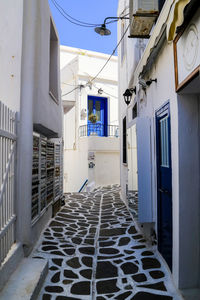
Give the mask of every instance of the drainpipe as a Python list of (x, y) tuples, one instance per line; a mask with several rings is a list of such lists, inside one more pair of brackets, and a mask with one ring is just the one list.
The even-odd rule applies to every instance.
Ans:
[(16, 206), (17, 214), (16, 236), (17, 242), (21, 242), (24, 246), (25, 254), (26, 256), (26, 250), (31, 250), (32, 245), (31, 230), (31, 211), (32, 189), (32, 162), (33, 140), (33, 102), (36, 95), (35, 88), (35, 65), (36, 47), (35, 43), (36, 39), (37, 1), (27, 0), (23, 0), (23, 19), (22, 42), (21, 74), (21, 86), (20, 121), (18, 134), (18, 143), (17, 160), (18, 164), (17, 171), (17, 208)]
[[(78, 118), (78, 110), (79, 110), (77, 102), (79, 99), (79, 89), (76, 89), (75, 92), (74, 96), (75, 94), (75, 142), (73, 146), (73, 150), (77, 150), (77, 144), (78, 140), (77, 142), (78, 132), (77, 120)], [(75, 81), (76, 83), (75, 85), (77, 86), (78, 85), (77, 76)]]

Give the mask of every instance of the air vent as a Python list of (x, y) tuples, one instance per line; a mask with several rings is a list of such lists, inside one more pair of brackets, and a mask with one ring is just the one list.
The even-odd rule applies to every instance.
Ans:
[(158, 0), (130, 0), (129, 2), (130, 16), (130, 36), (128, 37), (135, 38), (149, 38), (152, 27), (156, 20), (159, 13), (159, 11)]
[(140, 13), (145, 13), (145, 12), (149, 13), (153, 12), (152, 13), (158, 12), (158, 0), (132, 0), (133, 2), (133, 13), (135, 13), (136, 14), (142, 12)]

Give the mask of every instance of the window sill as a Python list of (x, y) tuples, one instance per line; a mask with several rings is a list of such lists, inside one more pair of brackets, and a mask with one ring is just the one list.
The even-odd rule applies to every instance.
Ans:
[(49, 93), (50, 96), (57, 105), (59, 104), (59, 101), (50, 90)]

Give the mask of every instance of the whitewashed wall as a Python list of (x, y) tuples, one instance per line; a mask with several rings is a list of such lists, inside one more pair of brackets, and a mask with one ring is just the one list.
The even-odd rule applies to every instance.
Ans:
[[(1, 1), (0, 6), (1, 15), (0, 22), (1, 29), (0, 40), (1, 47), (0, 50), (0, 63), (1, 67), (0, 82), (0, 100), (5, 103), (12, 109), (18, 111), (20, 110), (21, 82), (21, 70), (22, 55), (23, 21), (23, 0), (16, 1), (14, 2), (9, 0), (7, 1)], [(62, 115), (61, 102), (55, 103), (49, 94), (49, 61), (50, 29), (50, 19), (51, 15), (48, 4), (48, 1), (35, 1), (35, 5), (37, 5), (37, 17), (38, 22), (35, 23), (35, 42), (32, 46), (32, 50), (34, 53), (35, 59), (34, 90), (35, 88), (33, 107), (33, 122), (42, 125), (58, 134), (58, 136), (62, 136)], [(60, 81), (58, 78), (59, 94), (58, 101), (60, 98)], [(27, 43), (32, 44), (31, 35)], [(58, 58), (58, 67), (57, 71), (59, 76), (59, 55)], [(24, 26), (28, 26), (26, 23)]]
[[(151, 79), (157, 79), (157, 83), (153, 82), (146, 90), (146, 93), (139, 91), (140, 87), (138, 83), (138, 78), (146, 61), (148, 51), (145, 51), (141, 61), (140, 61), (135, 73), (128, 68), (123, 69), (123, 64), (120, 68), (121, 77), (119, 91), (122, 95), (122, 85), (125, 91), (124, 82), (124, 75), (129, 83), (136, 86), (138, 92), (136, 100), (138, 101), (138, 118), (149, 118), (151, 134), (150, 139), (150, 143), (144, 145), (144, 147), (149, 147), (151, 152), (150, 170), (148, 174), (151, 185), (151, 206), (153, 209), (152, 219), (150, 225), (157, 230), (157, 181), (156, 158), (156, 139), (155, 116), (156, 111), (163, 106), (166, 102), (170, 102), (171, 134), (172, 175), (173, 231), (173, 277), (177, 287), (186, 289), (199, 288), (200, 260), (199, 250), (200, 248), (200, 232), (199, 223), (200, 219), (199, 194), (199, 179), (200, 175), (199, 164), (200, 151), (199, 146), (199, 118), (200, 120), (199, 102), (200, 98), (199, 77), (194, 80), (184, 89), (178, 95), (175, 90), (174, 63), (173, 43), (169, 44), (165, 41), (148, 72), (142, 77), (146, 80)], [(128, 126), (134, 124), (131, 121), (131, 113), (132, 105), (126, 112), (124, 106), (121, 105), (121, 120), (125, 114), (128, 116)], [(121, 163), (121, 179), (123, 190), (127, 181), (125, 166)], [(128, 59), (133, 57), (132, 51), (128, 49)], [(194, 18), (191, 22), (196, 24), (200, 21)], [(124, 1), (119, 1), (119, 9), (120, 5)], [(200, 16), (198, 11), (195, 16)], [(138, 173), (141, 172), (138, 165)], [(196, 290), (197, 296), (199, 290)], [(162, 19), (160, 16), (160, 23)], [(133, 80), (127, 79), (133, 78)]]
[(58, 103), (55, 102), (49, 94), (50, 89), (49, 88), (50, 55), (50, 19), (51, 15), (48, 3), (48, 1), (38, 1), (38, 5), (37, 16), (38, 20), (36, 28), (36, 38), (35, 45), (37, 45), (36, 49), (35, 76), (35, 95), (33, 115), (33, 123), (40, 124), (58, 134), (58, 138), (62, 136), (62, 104), (60, 98), (60, 84), (59, 53), (59, 38), (57, 34), (58, 42), (58, 46), (57, 69), (56, 68), (55, 73), (57, 72), (58, 98)]
[[(128, 165), (123, 163), (122, 156), (123, 153), (122, 148), (122, 121), (125, 116), (127, 117), (127, 128), (129, 127), (128, 120), (127, 106), (124, 101), (123, 94), (128, 87), (129, 89), (129, 82), (132, 81), (133, 72), (139, 60), (140, 49), (138, 43), (137, 39), (128, 39), (129, 32), (129, 28), (118, 50), (119, 60), (118, 64), (119, 68), (118, 69), (119, 83), (118, 87), (119, 103), (119, 109), (120, 131), (120, 182), (122, 190), (122, 196), (124, 201), (126, 201), (126, 191), (128, 184)], [(118, 16), (126, 15), (129, 11), (129, 0), (119, 0), (118, 7)], [(129, 24), (129, 20), (118, 21), (118, 42), (122, 36), (122, 26), (124, 26), (125, 31)], [(122, 56), (122, 52), (125, 54)]]
[[(55, 132), (58, 136), (62, 136), (62, 109), (59, 92), (59, 105), (55, 104), (49, 96), (49, 56), (50, 34), (50, 22), (51, 16), (47, 0), (42, 1), (38, 0), (25, 0), (13, 1), (7, 0), (0, 3), (0, 63), (1, 67), (0, 82), (0, 100), (13, 110), (19, 112), (19, 121), (17, 124), (17, 142), (16, 173), (15, 198), (16, 226), (15, 230), (16, 238), (16, 243), (4, 265), (4, 271), (0, 280), (0, 286), (16, 268), (23, 255), (28, 255), (32, 249), (42, 230), (52, 215), (52, 210), (51, 205), (38, 221), (31, 225), (32, 174), (33, 129), (33, 123), (38, 123)], [(57, 57), (58, 67), (56, 71), (59, 75), (59, 57)], [(59, 79), (56, 84), (59, 86)]]
[(15, 1), (10, 0), (6, 1), (1, 1), (0, 4), (1, 17), (0, 18), (0, 29), (1, 27), (0, 36), (0, 63), (1, 67), (0, 78), (0, 100), (13, 110), (19, 111), (20, 107), (20, 98), (21, 76), (21, 63), (22, 41), (23, 5), (23, 0)]
[(119, 184), (120, 165), (119, 162), (119, 153), (118, 151), (112, 152), (102, 152), (96, 151), (95, 166), (95, 180), (96, 186), (104, 186), (110, 184)]
[[(155, 112), (165, 103), (169, 100), (170, 105), (171, 127), (171, 143), (172, 165), (172, 192), (173, 214), (173, 276), (177, 286), (180, 288), (191, 288), (199, 285), (198, 280), (200, 272), (199, 267), (199, 247), (200, 243), (199, 238), (199, 176), (200, 172), (199, 167), (199, 143), (197, 137), (199, 134), (198, 124), (200, 115), (199, 110), (199, 98), (198, 94), (192, 94), (192, 89), (187, 88), (187, 94), (178, 95), (175, 91), (174, 66), (173, 45), (165, 43), (149, 74), (146, 78), (157, 78), (157, 84), (154, 83), (147, 89), (146, 98), (140, 102), (139, 116), (148, 116), (151, 118), (152, 130), (151, 136), (152, 154), (152, 172), (151, 176), (152, 182), (152, 196), (154, 216), (153, 218), (156, 222), (157, 210), (156, 154), (155, 143)], [(155, 224), (155, 229), (157, 228), (157, 224)], [(195, 240), (195, 243), (191, 242)]]
[[(109, 55), (65, 46), (61, 46), (61, 52), (60, 56), (61, 62), (61, 77), (62, 95), (72, 91), (76, 85), (83, 85), (83, 88), (79, 88), (67, 95), (63, 96), (63, 106), (71, 104), (75, 106), (64, 114), (65, 157), (64, 158), (64, 191), (78, 191), (87, 178), (90, 184), (93, 181), (96, 186), (116, 183), (119, 183), (119, 139), (106, 137), (83, 137), (79, 138), (79, 127), (87, 124), (87, 115), (88, 95), (93, 96), (106, 97), (108, 101), (108, 125), (118, 125), (118, 113), (117, 62), (117, 58), (113, 57), (103, 71), (89, 88), (87, 84), (99, 71), (108, 59)], [(95, 165), (94, 169), (88, 169), (88, 151), (95, 153)], [(99, 87), (103, 90), (102, 95), (98, 94)], [(83, 111), (87, 111), (85, 117), (80, 116)]]

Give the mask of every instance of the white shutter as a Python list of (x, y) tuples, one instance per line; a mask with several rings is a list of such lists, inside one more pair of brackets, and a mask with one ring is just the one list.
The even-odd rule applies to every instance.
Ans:
[(134, 0), (133, 3), (133, 13), (141, 12), (145, 12), (158, 11), (158, 0)]
[(152, 176), (151, 169), (151, 139), (150, 130), (151, 132), (150, 119), (146, 117), (144, 118), (137, 118), (137, 146), (138, 152), (137, 150), (138, 164), (138, 218), (139, 222), (143, 223), (148, 222), (153, 222), (152, 203), (152, 185), (151, 174)]

